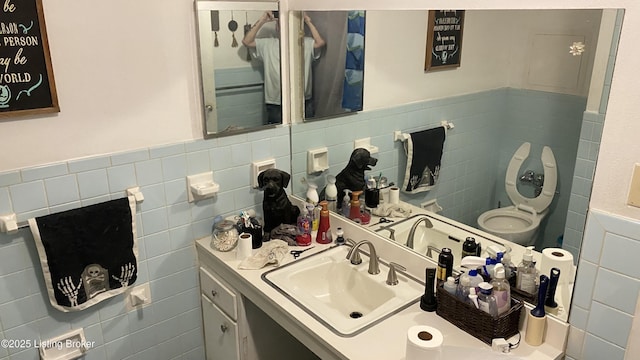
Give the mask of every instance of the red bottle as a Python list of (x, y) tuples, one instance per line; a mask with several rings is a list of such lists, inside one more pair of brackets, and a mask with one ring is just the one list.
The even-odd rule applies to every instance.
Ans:
[(328, 203), (325, 199), (318, 204), (322, 207), (320, 214), (320, 219), (316, 238), (316, 242), (320, 244), (328, 244), (332, 242), (332, 238), (330, 230), (330, 223), (329, 216)]

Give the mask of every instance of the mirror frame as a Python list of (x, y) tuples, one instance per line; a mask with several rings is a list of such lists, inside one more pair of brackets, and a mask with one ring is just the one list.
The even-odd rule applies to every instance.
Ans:
[[(207, 105), (207, 98), (211, 96), (215, 98), (215, 83), (210, 86), (207, 85), (204, 78), (207, 72), (203, 66), (203, 46), (201, 43), (201, 36), (199, 16), (199, 12), (204, 10), (255, 11), (279, 10), (279, 2), (275, 1), (257, 1), (251, 2), (229, 1), (203, 0), (194, 0), (194, 6), (196, 33), (199, 83), (200, 97), (200, 113), (202, 114), (203, 136), (206, 139), (235, 135), (274, 128), (286, 123), (285, 119), (287, 119), (286, 111), (283, 111), (283, 121), (279, 124), (264, 124), (252, 127), (243, 128), (224, 131), (210, 131), (208, 128), (208, 113), (217, 111), (215, 106)], [(285, 31), (280, 34), (281, 43), (280, 54), (281, 61), (280, 62), (281, 75), (283, 74), (285, 67), (284, 61), (282, 60), (286, 42), (281, 40), (288, 35)], [(285, 93), (282, 90), (285, 87), (281, 85), (282, 108), (286, 109)], [(281, 84), (286, 84), (285, 77), (281, 76)], [(238, 39), (239, 46), (244, 46), (241, 42), (242, 38)], [(237, 32), (242, 35), (242, 30), (240, 26)], [(211, 68), (211, 74), (215, 70)], [(281, 18), (278, 22), (282, 23)]]

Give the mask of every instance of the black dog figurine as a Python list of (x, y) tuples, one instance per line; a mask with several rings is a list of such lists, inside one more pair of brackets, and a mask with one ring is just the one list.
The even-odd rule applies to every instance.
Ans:
[(264, 224), (265, 237), (273, 229), (282, 224), (290, 224), (295, 225), (300, 214), (300, 209), (291, 203), (284, 189), (287, 187), (290, 180), (290, 175), (282, 170), (272, 168), (261, 172), (258, 176), (258, 185), (264, 191), (263, 204), (263, 213), (265, 225)]
[(345, 195), (345, 189), (355, 191), (360, 190), (364, 191), (366, 185), (364, 172), (367, 170), (371, 170), (370, 166), (376, 166), (378, 159), (371, 157), (369, 150), (362, 148), (358, 148), (352, 151), (348, 165), (336, 176), (336, 185), (338, 192), (338, 207), (342, 208), (342, 200)]

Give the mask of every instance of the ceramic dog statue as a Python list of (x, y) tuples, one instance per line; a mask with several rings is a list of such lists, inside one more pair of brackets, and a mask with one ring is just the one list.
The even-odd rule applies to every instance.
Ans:
[(279, 225), (284, 224), (290, 224), (295, 225), (300, 212), (299, 208), (291, 203), (284, 189), (287, 187), (290, 180), (290, 174), (281, 170), (272, 168), (261, 172), (258, 176), (258, 185), (264, 191), (263, 204), (264, 227), (265, 235)]
[(342, 204), (341, 201), (345, 194), (345, 189), (355, 191), (360, 190), (364, 191), (366, 185), (364, 172), (367, 170), (371, 170), (371, 166), (375, 166), (378, 160), (372, 157), (369, 151), (363, 148), (358, 148), (352, 151), (348, 165), (336, 176), (336, 185), (338, 192), (338, 206), (340, 209)]

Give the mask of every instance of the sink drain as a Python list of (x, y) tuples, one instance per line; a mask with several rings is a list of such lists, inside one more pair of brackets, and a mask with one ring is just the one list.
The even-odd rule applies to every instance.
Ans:
[(363, 315), (362, 313), (357, 311), (354, 311), (349, 314), (350, 318), (356, 319), (362, 317)]

